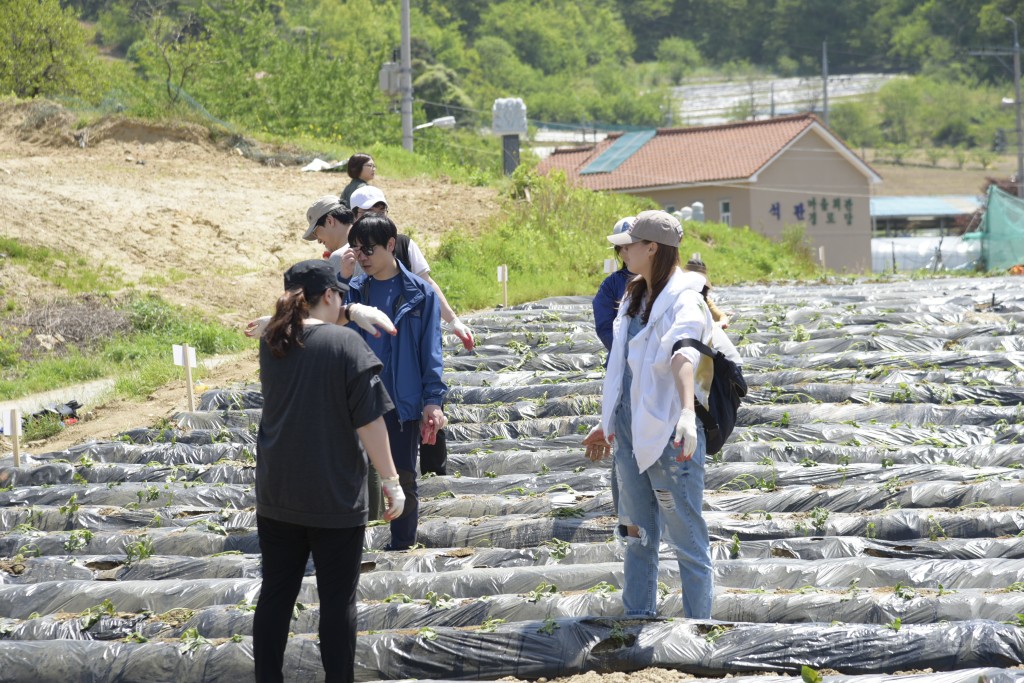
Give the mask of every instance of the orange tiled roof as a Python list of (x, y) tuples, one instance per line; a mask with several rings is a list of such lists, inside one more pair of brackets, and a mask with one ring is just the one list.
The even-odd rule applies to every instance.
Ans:
[(561, 148), (539, 164), (538, 171), (543, 174), (556, 169), (564, 171), (571, 182), (593, 190), (623, 190), (715, 182), (751, 178), (789, 144), (815, 124), (826, 135), (833, 135), (810, 113), (766, 120), (701, 127), (659, 129), (654, 137), (611, 172), (580, 175), (581, 171), (605, 151), (622, 134), (614, 134), (598, 144), (582, 148)]

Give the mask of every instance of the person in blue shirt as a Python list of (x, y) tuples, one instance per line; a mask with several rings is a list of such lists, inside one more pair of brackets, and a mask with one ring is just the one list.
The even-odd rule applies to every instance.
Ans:
[[(623, 265), (616, 271), (609, 275), (601, 284), (592, 302), (596, 331), (603, 345), (610, 356), (613, 334), (613, 323), (615, 319), (628, 282), (636, 276), (628, 267), (628, 250), (623, 250), (621, 246), (615, 244), (614, 249), (616, 256), (623, 260)], [(629, 216), (618, 220), (613, 228), (613, 235), (628, 232), (635, 221), (635, 217)], [(614, 510), (618, 513), (618, 484), (615, 468), (611, 467), (611, 490)]]
[[(614, 246), (616, 255), (624, 261), (621, 268), (608, 276), (601, 284), (592, 302), (596, 331), (606, 350), (610, 352), (612, 343), (612, 324), (618, 311), (619, 304), (623, 297), (627, 282), (636, 276), (628, 268), (628, 251), (624, 253), (619, 246)], [(627, 232), (636, 218), (631, 216), (620, 219), (614, 226), (613, 235)]]
[(387, 550), (407, 550), (415, 543), (418, 523), (418, 504), (416, 470), (420, 442), (432, 444), (447, 421), (441, 409), (448, 389), (442, 379), (443, 370), (439, 302), (434, 289), (424, 280), (408, 271), (394, 255), (397, 228), (390, 218), (383, 214), (369, 213), (359, 218), (349, 231), (348, 240), (364, 273), (349, 281), (348, 303), (373, 305), (390, 316), (397, 331), (397, 335), (376, 335), (357, 329), (383, 365), (380, 376), (396, 408), (384, 415), (392, 454), (406, 498), (405, 508), (401, 516), (391, 522), (391, 540)]

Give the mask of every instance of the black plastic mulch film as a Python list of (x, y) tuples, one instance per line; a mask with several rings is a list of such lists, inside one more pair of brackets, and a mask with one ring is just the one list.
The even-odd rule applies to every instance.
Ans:
[[(705, 515), (713, 538), (716, 595), (711, 622), (681, 619), (681, 588), (672, 552), (663, 545), (658, 620), (626, 620), (621, 607), (622, 546), (616, 541), (608, 464), (583, 459), (580, 439), (600, 418), (604, 352), (594, 333), (589, 298), (561, 297), (468, 317), (479, 343), (471, 354), (446, 336), (450, 475), (421, 479), (420, 549), (386, 553), (387, 527), (368, 527), (359, 594), (358, 680), (534, 678), (662, 666), (701, 676), (799, 676), (801, 664), (837, 672), (825, 680), (973, 682), (1023, 680), (1024, 584), (1024, 335), (1024, 287), (1018, 278), (989, 278), (865, 284), (724, 288), (713, 290), (720, 307), (735, 311), (729, 333), (739, 347), (750, 389), (731, 442), (706, 467)], [(252, 609), (259, 594), (260, 563), (253, 508), (255, 438), (263, 402), (258, 384), (207, 391), (196, 412), (176, 416), (172, 428), (140, 428), (61, 452), (25, 455), (22, 468), (0, 467), (0, 669), (4, 681), (235, 681), (252, 676)], [(323, 680), (316, 634), (319, 616), (313, 562), (308, 563), (285, 662), (292, 681)]]

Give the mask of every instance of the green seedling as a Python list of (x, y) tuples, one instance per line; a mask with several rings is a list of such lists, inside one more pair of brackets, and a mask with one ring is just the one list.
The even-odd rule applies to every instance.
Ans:
[(929, 540), (935, 541), (941, 538), (948, 538), (943, 528), (937, 519), (933, 515), (929, 515), (928, 520)]
[(452, 596), (444, 593), (440, 594), (430, 590), (425, 596), (425, 599), (430, 605), (432, 609), (443, 609), (441, 610), (451, 609), (455, 604)]
[(486, 620), (480, 627), (480, 632), (489, 633), (495, 632), (498, 626), (507, 622), (502, 618), (492, 618)]
[(185, 630), (180, 637), (179, 651), (183, 653), (187, 653), (195, 650), (204, 645), (209, 645), (210, 641), (198, 633), (198, 629), (194, 627)]
[(813, 508), (810, 515), (814, 523), (815, 529), (824, 529), (826, 523), (830, 515), (830, 511), (822, 506), (818, 506)]
[(916, 596), (916, 592), (912, 587), (906, 586), (898, 582), (894, 588), (894, 594), (898, 597), (905, 600), (913, 600)]
[(402, 593), (396, 593), (390, 595), (382, 601), (388, 603), (412, 603), (413, 599), (409, 595)]
[(68, 539), (63, 543), (64, 550), (69, 554), (86, 547), (93, 537), (93, 532), (87, 529), (81, 529), (70, 532)]
[(125, 544), (126, 560), (125, 564), (129, 566), (149, 558), (153, 553), (153, 545), (150, 537), (143, 535), (137, 541)]
[(437, 632), (433, 628), (429, 627), (422, 627), (417, 633), (418, 636), (426, 640), (431, 641), (435, 640), (438, 636)]
[(713, 627), (704, 634), (704, 639), (709, 643), (713, 643), (732, 628), (731, 627), (719, 624)]
[(563, 560), (571, 551), (571, 544), (561, 539), (552, 539), (543, 543), (549, 550), (549, 556), (556, 560)]
[(554, 594), (558, 592), (557, 586), (542, 581), (534, 590), (526, 594), (526, 596), (531, 603), (537, 603), (543, 596)]
[(818, 671), (806, 665), (801, 665), (801, 676), (803, 683), (822, 683), (823, 677)]
[(538, 629), (537, 633), (542, 633), (548, 635), (553, 635), (555, 630), (559, 629), (560, 627), (553, 618), (549, 617), (545, 619), (542, 627)]
[(891, 622), (887, 624), (886, 623), (886, 627), (896, 632), (900, 630), (902, 623), (901, 618), (897, 617)]
[(79, 618), (80, 623), (83, 630), (87, 631), (105, 615), (113, 617), (116, 612), (114, 605), (109, 599), (105, 599), (102, 603), (89, 608), (80, 613)]
[(80, 506), (77, 501), (77, 493), (71, 495), (66, 504), (59, 507), (58, 509), (61, 514), (69, 518), (76, 514)]
[(602, 581), (588, 589), (587, 590), (588, 593), (604, 593), (606, 594), (616, 592), (618, 589), (614, 586), (608, 583), (609, 582)]
[(735, 559), (739, 556), (741, 544), (740, 539), (735, 532), (732, 536), (730, 548), (730, 559)]

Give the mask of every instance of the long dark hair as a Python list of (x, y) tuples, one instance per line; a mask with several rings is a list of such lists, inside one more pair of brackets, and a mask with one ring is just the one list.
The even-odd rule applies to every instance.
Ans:
[(301, 332), (303, 325), (303, 320), (309, 317), (310, 309), (319, 304), (323, 294), (317, 295), (308, 302), (303, 289), (299, 287), (284, 292), (277, 301), (274, 314), (263, 334), (263, 338), (275, 357), (282, 359), (292, 348), (302, 348)]
[(347, 162), (347, 173), (351, 179), (359, 179), (364, 167), (367, 162), (372, 161), (370, 155), (363, 153), (358, 153), (351, 155)]
[[(674, 273), (680, 262), (678, 248), (657, 243), (657, 250), (653, 260), (651, 278), (653, 284), (651, 294), (648, 298), (642, 314), (641, 320), (644, 325), (648, 322), (654, 302), (660, 294)], [(629, 300), (629, 305), (626, 314), (635, 318), (641, 311), (641, 305), (644, 297), (647, 292), (647, 281), (642, 277), (636, 277), (627, 284), (625, 295)]]

